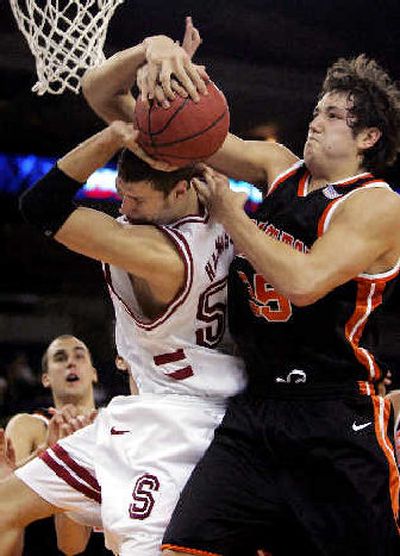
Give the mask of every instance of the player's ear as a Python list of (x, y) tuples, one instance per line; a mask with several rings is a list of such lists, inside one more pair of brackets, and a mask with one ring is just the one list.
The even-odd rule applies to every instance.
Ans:
[(181, 197), (186, 194), (188, 189), (189, 189), (190, 185), (188, 181), (189, 180), (184, 180), (179, 180), (176, 184), (173, 189), (174, 197), (177, 199)]
[(361, 147), (365, 150), (370, 148), (374, 146), (379, 140), (382, 135), (382, 133), (380, 129), (376, 127), (369, 127), (362, 131), (361, 132)]
[(93, 384), (97, 384), (98, 382), (98, 376), (97, 371), (95, 367), (92, 367), (93, 373), (92, 382)]
[(51, 386), (49, 377), (48, 373), (43, 373), (41, 377), (41, 381), (44, 388), (50, 388), (50, 386)]

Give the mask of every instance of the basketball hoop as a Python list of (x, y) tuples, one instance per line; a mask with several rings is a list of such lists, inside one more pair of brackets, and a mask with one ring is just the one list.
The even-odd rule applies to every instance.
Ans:
[(99, 65), (105, 59), (103, 51), (108, 25), (115, 10), (124, 0), (10, 0), (11, 7), (20, 30), (26, 38), (31, 51), (35, 58), (38, 80), (31, 90), (41, 96), (45, 93), (62, 94), (66, 88), (78, 94), (80, 87), (80, 79), (83, 73), (87, 68)]

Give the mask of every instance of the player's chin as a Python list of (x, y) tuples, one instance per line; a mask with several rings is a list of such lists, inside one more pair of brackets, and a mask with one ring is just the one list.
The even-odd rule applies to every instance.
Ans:
[(307, 161), (312, 159), (312, 158), (315, 153), (313, 146), (308, 142), (305, 145), (303, 152), (303, 157), (305, 162), (307, 163)]

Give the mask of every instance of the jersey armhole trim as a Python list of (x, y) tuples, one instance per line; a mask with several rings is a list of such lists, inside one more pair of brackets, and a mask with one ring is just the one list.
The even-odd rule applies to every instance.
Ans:
[(104, 270), (106, 281), (109, 287), (110, 295), (118, 299), (128, 314), (135, 322), (137, 326), (149, 331), (161, 325), (176, 311), (179, 306), (183, 304), (190, 292), (193, 282), (194, 267), (193, 258), (188, 242), (182, 233), (177, 230), (161, 226), (156, 226), (160, 231), (165, 234), (174, 245), (180, 255), (185, 267), (185, 272), (184, 283), (176, 295), (167, 306), (161, 315), (153, 320), (143, 320), (131, 310), (115, 289), (112, 280), (111, 270), (108, 263), (104, 263)]
[(294, 175), (300, 167), (304, 166), (304, 161), (302, 160), (298, 160), (298, 161), (276, 177), (271, 184), (271, 185), (268, 190), (266, 196), (267, 197), (285, 180), (292, 175)]

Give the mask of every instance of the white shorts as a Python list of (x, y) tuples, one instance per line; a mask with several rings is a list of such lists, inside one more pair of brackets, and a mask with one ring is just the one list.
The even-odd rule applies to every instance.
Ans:
[(108, 407), (100, 411), (95, 423), (60, 441), (54, 447), (16, 471), (17, 476), (49, 503), (68, 511), (80, 514), (81, 522), (91, 525), (103, 527), (107, 546), (122, 556), (158, 556), (163, 534), (182, 489), (194, 467), (212, 440), (214, 430), (221, 421), (225, 411), (225, 404), (219, 401), (176, 395), (162, 395), (143, 394), (138, 396), (120, 396), (111, 401)]

